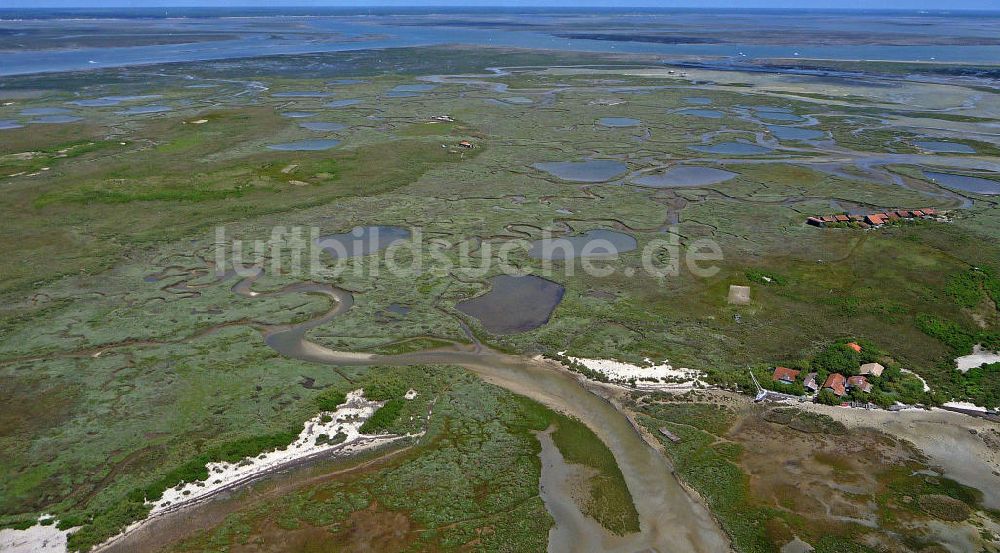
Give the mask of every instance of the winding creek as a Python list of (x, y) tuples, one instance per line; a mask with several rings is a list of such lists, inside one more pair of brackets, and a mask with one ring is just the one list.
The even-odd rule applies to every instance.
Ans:
[[(729, 541), (705, 506), (687, 492), (674, 475), (665, 457), (646, 442), (633, 425), (615, 406), (607, 388), (586, 382), (554, 361), (504, 354), (479, 344), (455, 346), (396, 355), (380, 355), (332, 350), (309, 340), (307, 334), (351, 309), (355, 300), (351, 293), (328, 284), (312, 282), (295, 283), (273, 291), (256, 293), (252, 286), (263, 272), (259, 271), (235, 283), (231, 291), (245, 298), (307, 293), (324, 295), (334, 302), (330, 310), (299, 324), (266, 326), (262, 330), (265, 343), (283, 356), (309, 362), (338, 366), (381, 365), (451, 364), (463, 366), (487, 381), (579, 419), (595, 432), (614, 454), (634, 501), (640, 520), (641, 532), (624, 536), (610, 534), (594, 520), (583, 515), (567, 489), (565, 475), (572, 471), (544, 433), (538, 435), (542, 445), (542, 498), (556, 522), (550, 534), (549, 552), (580, 551), (607, 552), (670, 551), (700, 553), (731, 551)], [(180, 536), (183, 527), (198, 527), (198, 511), (214, 509), (211, 502), (192, 506), (170, 523)], [(141, 529), (126, 542), (130, 548), (162, 546), (158, 532)]]

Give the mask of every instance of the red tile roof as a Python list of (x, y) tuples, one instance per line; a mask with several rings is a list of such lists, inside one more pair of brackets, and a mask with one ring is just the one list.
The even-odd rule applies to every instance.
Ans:
[(911, 214), (915, 217), (922, 217), (924, 216), (924, 212), (921, 210), (914, 210)]
[(776, 367), (771, 380), (775, 381), (794, 382), (801, 371), (783, 367)]
[(872, 387), (865, 376), (854, 376), (847, 378), (847, 386), (850, 388), (856, 388), (861, 390), (865, 392), (869, 392)]
[(843, 396), (845, 393), (846, 380), (844, 376), (838, 373), (833, 373), (828, 376), (822, 387), (824, 389), (830, 389), (838, 396)]
[(844, 215), (836, 215), (835, 217), (838, 222), (847, 222), (850, 220), (848, 216)]

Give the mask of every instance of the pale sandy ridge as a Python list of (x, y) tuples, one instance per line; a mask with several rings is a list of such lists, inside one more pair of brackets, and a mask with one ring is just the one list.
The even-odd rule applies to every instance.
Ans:
[[(160, 499), (156, 501), (147, 517), (130, 525), (119, 534), (94, 548), (93, 552), (100, 552), (158, 517), (202, 503), (221, 493), (229, 491), (257, 480), (267, 475), (312, 458), (322, 456), (346, 457), (377, 448), (405, 438), (419, 437), (422, 433), (407, 435), (365, 435), (360, 432), (361, 426), (385, 403), (366, 400), (361, 389), (348, 393), (345, 402), (332, 412), (322, 412), (305, 422), (303, 430), (295, 441), (285, 448), (273, 450), (235, 463), (221, 462), (207, 464), (209, 475), (207, 480), (188, 482), (166, 490)], [(337, 443), (316, 440), (324, 434), (329, 441), (340, 435)], [(412, 399), (417, 394), (408, 392), (405, 399)], [(62, 549), (53, 551), (65, 551), (65, 541)]]

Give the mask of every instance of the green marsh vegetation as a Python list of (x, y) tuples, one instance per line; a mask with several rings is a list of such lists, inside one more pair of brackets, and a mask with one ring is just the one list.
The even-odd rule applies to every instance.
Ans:
[[(612, 184), (578, 185), (550, 179), (529, 167), (540, 160), (621, 159), (634, 171), (696, 157), (688, 147), (725, 125), (724, 139), (747, 138), (760, 127), (734, 116), (732, 105), (786, 105), (799, 113), (817, 112), (816, 104), (761, 95), (756, 88), (667, 88), (629, 96), (594, 87), (593, 77), (528, 70), (493, 79), (536, 101), (529, 105), (494, 105), (492, 89), (448, 85), (416, 98), (377, 104), (378, 94), (421, 73), (554, 63), (542, 55), (434, 50), (426, 58), (402, 51), (293, 57), (255, 67), (254, 79), (273, 79), (273, 89), (313, 89), (358, 65), (367, 82), (336, 89), (339, 98), (363, 98), (361, 105), (326, 112), (320, 118), (348, 125), (337, 148), (323, 152), (273, 152), (265, 145), (311, 137), (281, 110), (320, 110), (320, 101), (269, 98), (251, 105), (230, 93), (206, 99), (162, 80), (119, 82), (123, 88), (162, 87), (167, 99), (194, 102), (167, 114), (124, 121), (110, 110), (94, 110), (83, 123), (6, 131), (0, 151), (5, 198), (0, 253), (3, 403), (25, 408), (0, 415), (0, 461), (11, 470), (0, 483), (0, 525), (22, 524), (45, 511), (88, 528), (73, 543), (95, 543), (143, 513), (133, 494), (194, 473), (194, 460), (244, 446), (269, 445), (357, 387), (394, 406), (378, 425), (387, 432), (420, 432), (431, 400), (439, 400), (418, 456), (362, 486), (353, 486), (304, 520), (296, 509), (314, 500), (307, 489), (290, 502), (281, 525), (339, 524), (368, 505), (404, 513), (428, 548), (455, 548), (476, 536), (490, 547), (508, 539), (529, 549), (541, 548), (550, 523), (537, 496), (537, 445), (530, 433), (557, 424), (553, 437), (566, 459), (595, 469), (586, 511), (616, 533), (635, 528), (630, 498), (607, 450), (578, 423), (469, 382), (455, 370), (385, 370), (317, 366), (281, 358), (263, 345), (254, 325), (302, 321), (330, 308), (327, 299), (300, 294), (244, 300), (204, 271), (213, 253), (210, 228), (223, 222), (239, 239), (267, 238), (273, 225), (318, 226), (339, 233), (356, 225), (389, 224), (423, 227), (432, 238), (473, 241), (539, 237), (540, 229), (572, 233), (608, 227), (632, 234), (642, 246), (665, 235), (660, 230), (673, 217), (683, 244), (702, 237), (717, 240), (726, 255), (714, 277), (557, 275), (567, 292), (547, 325), (519, 335), (493, 336), (452, 308), (457, 302), (485, 291), (487, 278), (434, 273), (342, 275), (329, 281), (355, 293), (355, 307), (309, 335), (319, 344), (344, 350), (398, 353), (468, 341), (459, 319), (489, 346), (516, 353), (554, 353), (640, 362), (644, 357), (707, 370), (715, 384), (746, 387), (746, 367), (808, 357), (843, 335), (871, 340), (940, 389), (961, 398), (986, 398), (996, 372), (971, 372), (971, 388), (945, 364), (971, 336), (997, 332), (986, 284), (977, 280), (979, 303), (966, 276), (970, 265), (987, 268), (999, 257), (997, 211), (978, 202), (947, 225), (914, 225), (872, 233), (806, 228), (805, 216), (836, 211), (830, 201), (847, 201), (874, 208), (957, 207), (956, 200), (784, 163), (726, 165), (738, 177), (711, 187), (648, 191)], [(693, 482), (740, 481), (731, 466), (738, 449), (725, 443), (693, 450), (684, 474)], [(22, 78), (25, 87), (71, 91), (113, 79), (105, 72)], [(669, 115), (688, 96), (709, 96), (727, 115), (717, 120)], [(604, 116), (635, 117), (648, 129), (598, 129), (593, 121)], [(692, 412), (705, 420), (704, 428), (676, 427), (706, 442), (723, 430), (719, 418)], [(751, 286), (751, 305), (729, 306), (724, 298), (730, 284)], [(295, 275), (265, 274), (254, 287), (268, 291), (303, 279)], [(248, 65), (208, 64), (218, 78), (248, 78)], [(882, 151), (890, 135), (861, 133), (855, 140), (864, 151)], [(227, 544), (248, 532), (238, 519), (211, 535)], [(846, 137), (859, 125), (829, 116), (821, 127)], [(443, 113), (462, 123), (425, 134), (425, 120)], [(470, 460), (489, 468), (482, 482), (453, 469)], [(757, 540), (753, 509), (733, 532)], [(478, 148), (453, 155), (447, 146), (462, 138), (476, 139)], [(620, 269), (641, 267), (638, 249), (613, 264)], [(721, 498), (721, 512), (737, 512), (745, 497)], [(69, 100), (69, 92), (50, 92), (27, 104)], [(664, 84), (660, 79), (614, 75), (629, 84)], [(412, 307), (406, 315), (384, 315), (393, 302)], [(519, 253), (516, 266), (536, 270), (539, 262)], [(414, 64), (401, 74), (382, 74), (404, 59)], [(410, 386), (419, 391), (416, 401), (397, 401)], [(51, 169), (36, 176), (5, 176), (47, 166)], [(939, 321), (947, 331), (928, 334), (926, 321)], [(186, 279), (194, 286), (181, 294), (169, 287)], [(477, 513), (478, 521), (462, 523), (460, 512)], [(611, 95), (626, 101), (612, 107), (600, 103)], [(148, 275), (164, 271), (162, 280), (143, 282)], [(681, 421), (665, 411), (648, 416)], [(563, 62), (593, 58), (569, 53)], [(702, 462), (718, 472), (697, 473)]]
[[(579, 423), (459, 371), (452, 371), (437, 396), (428, 434), (411, 450), (387, 463), (263, 501), (252, 500), (217, 526), (173, 546), (173, 551), (195, 551), (209, 547), (224, 551), (252, 541), (294, 543), (306, 534), (314, 546), (347, 547), (357, 543), (381, 543), (384, 548), (449, 551), (472, 547), (484, 551), (545, 551), (551, 520), (538, 494), (539, 446), (533, 433), (557, 425), (553, 437), (567, 462), (583, 464), (597, 470), (592, 483), (592, 515), (614, 532), (626, 533), (637, 530), (637, 523), (628, 516), (631, 500), (611, 455), (596, 437)], [(381, 529), (361, 523), (370, 518), (391, 522), (397, 536), (387, 543)], [(268, 529), (275, 525), (283, 530), (280, 539)]]
[[(907, 546), (916, 550), (947, 542), (951, 535), (934, 531), (935, 519), (969, 523), (971, 532), (978, 533), (979, 517), (996, 519), (996, 514), (983, 506), (981, 492), (928, 470), (924, 457), (910, 446), (883, 434), (845, 427), (828, 416), (789, 408), (733, 407), (701, 402), (699, 398), (651, 394), (638, 397), (636, 404), (642, 425), (659, 438), (681, 477), (703, 496), (740, 552), (775, 552), (798, 536), (820, 552), (875, 552), (872, 543), (894, 542), (897, 530), (909, 527)], [(682, 440), (678, 443), (671, 442), (657, 431), (663, 425)], [(851, 491), (836, 491), (830, 481), (848, 484)], [(840, 505), (833, 515), (825, 510), (826, 503)], [(996, 537), (983, 536), (983, 544), (991, 544)], [(850, 517), (837, 517), (837, 513), (849, 513)], [(774, 462), (780, 451), (783, 462)]]

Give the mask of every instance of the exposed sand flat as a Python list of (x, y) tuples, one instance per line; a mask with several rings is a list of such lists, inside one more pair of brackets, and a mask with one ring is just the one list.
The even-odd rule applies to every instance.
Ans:
[[(149, 522), (159, 517), (203, 502), (221, 493), (243, 486), (264, 476), (306, 460), (325, 454), (348, 456), (382, 446), (405, 437), (398, 435), (385, 435), (371, 436), (362, 434), (359, 429), (384, 403), (365, 400), (362, 389), (348, 393), (345, 403), (341, 404), (336, 411), (320, 413), (306, 422), (302, 431), (296, 440), (286, 448), (273, 450), (235, 463), (221, 462), (208, 464), (209, 476), (207, 480), (186, 483), (166, 490), (163, 495), (153, 506), (148, 517), (129, 526), (125, 531), (97, 547), (95, 551), (106, 549)], [(321, 435), (325, 435), (329, 441), (317, 440)]]
[(983, 492), (985, 506), (994, 509), (1000, 508), (1000, 425), (984, 419), (936, 409), (928, 410), (911, 409), (898, 412), (844, 408), (805, 403), (798, 407), (828, 415), (852, 428), (871, 427), (912, 443), (929, 458), (929, 464), (940, 467), (946, 476)]
[[(67, 537), (71, 530), (62, 531), (57, 528), (55, 523), (44, 525), (40, 523), (23, 530), (5, 529), (0, 530), (0, 551), (7, 553), (65, 553), (67, 544)], [(41, 517), (40, 521), (49, 517)]]
[[(322, 413), (307, 421), (298, 438), (286, 448), (272, 451), (234, 463), (222, 462), (208, 464), (209, 478), (205, 481), (192, 482), (166, 490), (160, 500), (154, 504), (151, 515), (202, 500), (221, 491), (251, 480), (295, 461), (329, 451), (337, 450), (346, 456), (397, 439), (402, 436), (363, 436), (360, 431), (361, 425), (381, 407), (382, 403), (365, 400), (361, 389), (348, 394), (346, 402), (334, 412)], [(336, 443), (318, 441), (318, 436), (326, 436), (329, 441), (340, 435)], [(327, 422), (323, 422), (323, 416), (330, 418)]]
[(964, 373), (973, 368), (978, 367), (983, 364), (1000, 363), (1000, 352), (992, 352), (984, 349), (978, 344), (974, 346), (973, 353), (965, 356), (959, 357), (955, 359), (957, 371), (958, 370)]
[[(646, 390), (684, 390), (692, 388), (697, 384), (703, 384), (701, 378), (705, 374), (697, 370), (684, 368), (674, 369), (666, 359), (658, 365), (649, 359), (645, 358), (646, 366), (641, 366), (614, 360), (602, 359), (581, 358), (566, 356), (566, 358), (589, 369), (602, 373), (615, 383), (625, 383), (634, 379), (636, 388)], [(565, 355), (565, 351), (558, 354)]]

